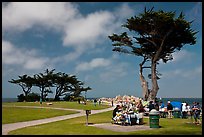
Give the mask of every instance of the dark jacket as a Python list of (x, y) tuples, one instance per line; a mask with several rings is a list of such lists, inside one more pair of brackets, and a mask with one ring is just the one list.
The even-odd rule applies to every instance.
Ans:
[(173, 107), (171, 103), (168, 103), (167, 106), (167, 110), (173, 110)]
[(113, 111), (113, 119), (116, 115), (116, 112), (118, 112), (118, 107), (116, 107)]
[(150, 111), (155, 108), (154, 105), (155, 104), (150, 103), (148, 107), (149, 107), (149, 111)]

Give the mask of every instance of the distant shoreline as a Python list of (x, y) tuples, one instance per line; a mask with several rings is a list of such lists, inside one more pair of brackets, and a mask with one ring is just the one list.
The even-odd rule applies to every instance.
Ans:
[[(166, 98), (161, 98), (162, 100), (165, 99), (163, 100), (170, 99), (168, 100), (177, 99), (175, 100), (182, 99), (180, 100), (185, 99), (202, 99), (202, 96), (201, 98), (199, 97), (181, 97), (183, 98), (177, 97), (170, 97), (168, 98), (164, 97)], [(18, 100), (18, 98), (2, 98), (2, 102), (17, 102)], [(86, 99), (91, 99), (89, 100), (97, 98), (98, 99), (103, 97), (90, 97)], [(107, 98), (113, 98), (111, 97), (104, 97)]]

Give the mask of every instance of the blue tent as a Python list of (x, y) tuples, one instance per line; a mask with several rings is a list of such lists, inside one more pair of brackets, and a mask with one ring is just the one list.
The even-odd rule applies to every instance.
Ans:
[(182, 103), (181, 102), (173, 101), (171, 103), (174, 108), (179, 108), (181, 111)]

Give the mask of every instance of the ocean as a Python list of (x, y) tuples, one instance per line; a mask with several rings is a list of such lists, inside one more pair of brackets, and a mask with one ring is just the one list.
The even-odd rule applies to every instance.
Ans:
[(201, 107), (202, 105), (202, 98), (161, 98), (161, 101), (165, 104), (163, 105), (167, 105), (167, 101), (172, 101), (170, 102), (174, 101), (183, 102), (181, 103), (185, 102), (189, 104), (189, 105), (193, 105), (193, 102), (199, 102)]
[(2, 98), (2, 102), (17, 102), (19, 100), (16, 98)]
[[(189, 104), (190, 105), (192, 105), (194, 101), (199, 102), (202, 107), (202, 98), (161, 98), (161, 99), (166, 106), (168, 100), (169, 101), (174, 101), (185, 102)], [(17, 102), (18, 99), (16, 98), (2, 98), (2, 102)], [(86, 98), (89, 99), (95, 99), (93, 98)]]

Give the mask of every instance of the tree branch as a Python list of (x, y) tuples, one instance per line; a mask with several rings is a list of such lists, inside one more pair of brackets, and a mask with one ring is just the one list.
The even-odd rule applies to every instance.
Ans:
[(164, 45), (164, 43), (166, 39), (172, 31), (172, 29), (170, 29), (166, 35), (165, 35), (159, 48), (158, 51), (157, 51), (155, 56), (153, 60), (155, 62), (158, 60), (159, 56), (160, 55)]
[(151, 68), (151, 66), (144, 66), (146, 67), (142, 67), (142, 69), (145, 68)]
[(153, 41), (148, 39), (142, 35), (144, 39), (151, 43), (156, 47), (157, 47), (157, 44)]
[(142, 62), (138, 65), (140, 65), (140, 75), (142, 75), (143, 69), (143, 67), (142, 67), (147, 60), (149, 58), (145, 57), (144, 57)]

